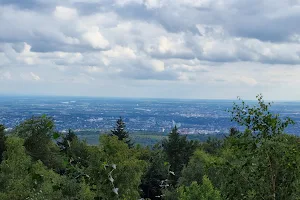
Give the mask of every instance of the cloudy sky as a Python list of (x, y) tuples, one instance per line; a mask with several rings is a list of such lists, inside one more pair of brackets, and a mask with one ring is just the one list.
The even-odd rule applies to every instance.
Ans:
[(131, 97), (195, 98), (208, 99), (234, 99), (237, 95), (247, 99), (253, 99), (257, 93), (263, 93), (267, 99), (279, 100), (300, 100), (300, 0), (294, 0), (62, 0), (0, 0), (0, 94), (43, 95), (106, 96)]

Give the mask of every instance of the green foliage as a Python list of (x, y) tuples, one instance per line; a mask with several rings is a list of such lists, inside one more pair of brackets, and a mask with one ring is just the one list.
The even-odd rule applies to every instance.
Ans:
[(127, 130), (126, 132), (126, 127), (125, 123), (121, 117), (117, 120), (115, 128), (112, 130), (111, 131), (111, 135), (113, 136), (117, 136), (119, 141), (120, 140), (125, 141), (128, 145), (130, 147), (134, 146), (133, 145), (133, 144), (129, 136), (129, 134)]
[(44, 140), (51, 138), (54, 132), (55, 126), (52, 118), (45, 115), (44, 115), (37, 117), (33, 117), (25, 121), (18, 126), (16, 127), (14, 132), (17, 136), (26, 140), (35, 136), (39, 137), (39, 139), (46, 139)]
[(209, 137), (206, 142), (205, 142), (198, 146), (202, 147), (200, 148), (202, 149), (206, 152), (210, 154), (219, 154), (221, 149), (222, 149), (223, 143), (223, 141), (217, 138), (213, 137)]
[(176, 187), (169, 187), (168, 189), (164, 189), (163, 192), (162, 199), (165, 200), (178, 200), (179, 196), (178, 191)]
[(186, 136), (180, 135), (176, 126), (171, 132), (166, 139), (150, 148), (139, 145), (132, 146), (124, 123), (121, 118), (117, 121), (117, 125), (110, 135), (101, 135), (99, 146), (92, 146), (81, 140), (71, 130), (66, 134), (57, 132), (52, 119), (46, 116), (34, 117), (22, 123), (14, 129), (13, 134), (4, 135), (4, 126), (0, 125), (0, 151), (2, 162), (0, 162), (0, 199), (9, 200), (34, 199), (101, 200), (120, 199), (127, 200), (143, 198), (150, 199), (179, 200), (217, 200), (221, 199), (236, 200), (262, 199), (269, 200), (293, 200), (300, 199), (300, 137), (284, 134), (285, 128), (294, 122), (289, 118), (282, 119), (278, 114), (274, 114), (269, 110), (270, 104), (264, 103), (262, 96), (258, 95), (258, 104), (250, 107), (243, 101), (241, 105), (235, 104), (231, 112), (233, 121), (244, 127), (246, 131), (240, 131), (235, 128), (230, 129), (230, 135), (222, 140), (210, 138), (201, 144), (188, 140)]
[(166, 160), (166, 156), (163, 151), (160, 145), (155, 145), (150, 152), (150, 155), (148, 159), (147, 159), (149, 164), (148, 165), (147, 170), (142, 179), (142, 182), (141, 187), (144, 193), (143, 198), (155, 199), (159, 199), (162, 195), (162, 189), (164, 188), (163, 186), (165, 182), (169, 176), (169, 170), (168, 172), (169, 164), (164, 160)]
[(146, 162), (138, 159), (134, 149), (129, 149), (128, 145), (114, 136), (110, 137), (106, 135), (102, 135), (100, 139), (100, 146), (92, 148), (90, 153), (89, 162), (89, 167), (87, 168), (87, 172), (91, 178), (91, 183), (98, 199), (116, 199), (117, 197), (120, 199), (138, 199), (140, 196), (139, 186), (141, 182), (141, 177), (144, 171), (146, 166)]
[(182, 175), (179, 180), (179, 184), (182, 185), (189, 185), (193, 182), (195, 181), (199, 183), (202, 183), (202, 178), (204, 175), (208, 175), (215, 185), (218, 186), (220, 182), (220, 165), (222, 165), (223, 161), (223, 159), (217, 156), (211, 155), (203, 151), (198, 149), (191, 158), (188, 164), (182, 171)]
[(6, 140), (5, 131), (5, 127), (2, 125), (0, 125), (0, 163), (1, 163), (3, 158), (1, 157), (3, 157), (3, 153), (5, 150), (5, 138)]
[(258, 95), (258, 106), (251, 107), (242, 102), (241, 106), (235, 104), (232, 112), (233, 116), (232, 120), (237, 122), (241, 125), (245, 126), (246, 132), (240, 132), (236, 130), (232, 131), (229, 137), (225, 141), (222, 156), (226, 162), (221, 166), (223, 178), (222, 176), (221, 194), (227, 199), (299, 199), (299, 177), (300, 173), (299, 169), (299, 138), (283, 134), (286, 127), (294, 122), (289, 118), (282, 120), (278, 114), (274, 114), (269, 111), (270, 104), (265, 104), (261, 95)]
[(175, 186), (183, 168), (188, 162), (190, 157), (193, 153), (195, 149), (196, 146), (193, 141), (188, 141), (185, 136), (180, 135), (176, 126), (172, 129), (172, 130), (168, 137), (168, 139), (164, 140), (163, 139), (162, 145), (167, 157), (167, 161), (168, 161), (170, 165), (170, 169), (171, 173), (173, 176), (170, 177), (172, 186)]
[(87, 176), (84, 171), (88, 164), (89, 151), (89, 147), (86, 142), (87, 141), (83, 141), (79, 140), (75, 133), (73, 131), (69, 130), (67, 134), (61, 134), (61, 141), (58, 141), (57, 143), (59, 147), (61, 152), (64, 154), (65, 158), (65, 169), (59, 173), (66, 175), (71, 178), (78, 179), (80, 179)]
[(51, 170), (47, 169), (47, 167), (43, 165), (44, 164), (40, 161), (37, 162), (32, 164), (30, 172), (32, 179), (34, 187), (33, 188), (33, 194), (27, 199), (49, 199), (58, 200), (63, 198), (62, 191), (58, 189), (62, 182), (63, 177), (60, 177), (59, 174), (58, 174)]
[(1, 185), (0, 190), (0, 199), (12, 199), (16, 200), (21, 199), (61, 199), (62, 197), (61, 192), (54, 190), (54, 186), (59, 185), (61, 179), (59, 175), (52, 171), (47, 169), (44, 165), (40, 162), (33, 163), (30, 157), (25, 153), (25, 149), (23, 145), (24, 140), (19, 138), (13, 137), (9, 137), (6, 144), (7, 146), (7, 150), (4, 157), (5, 159), (0, 166), (0, 181)]
[(59, 147), (61, 150), (62, 151), (67, 152), (71, 145), (70, 143), (75, 140), (79, 140), (78, 139), (75, 133), (70, 129), (69, 129), (67, 134), (66, 135), (62, 135), (57, 133), (54, 133), (54, 139), (62, 138), (60, 139), (62, 140), (57, 142), (57, 143)]
[(23, 146), (23, 140), (19, 138), (7, 138), (6, 143), (7, 150), (4, 154), (4, 159), (0, 166), (0, 199), (6, 200), (7, 199), (12, 199), (19, 200), (24, 199), (32, 194), (33, 186), (34, 186), (31, 180), (30, 172), (29, 171), (31, 166), (31, 162), (30, 157), (26, 155), (25, 150)]
[(13, 133), (14, 135), (24, 139), (24, 145), (28, 154), (35, 160), (40, 160), (47, 166), (51, 168), (57, 169), (62, 167), (62, 159), (59, 155), (59, 149), (52, 141), (53, 136), (56, 132), (54, 123), (52, 118), (51, 118), (44, 115), (40, 117), (33, 117), (25, 121), (16, 127)]
[(88, 168), (88, 159), (90, 155), (89, 149), (91, 148), (87, 145), (85, 141), (81, 141), (77, 139), (73, 139), (69, 144), (70, 145), (65, 153), (65, 157), (66, 156), (68, 161), (65, 174), (71, 177), (76, 179), (87, 176), (84, 171), (87, 166)]
[(299, 138), (292, 136), (283, 134), (271, 137), (273, 138), (261, 140), (258, 146), (256, 139), (248, 136), (245, 136), (237, 138), (229, 138), (226, 142), (228, 146), (223, 150), (223, 157), (226, 161), (222, 168), (223, 181), (221, 189), (222, 194), (228, 199), (295, 199), (295, 197), (299, 198), (299, 181), (300, 169)]
[(295, 122), (288, 117), (284, 119), (280, 118), (279, 114), (273, 114), (269, 109), (272, 103), (265, 103), (261, 94), (256, 96), (257, 100), (258, 100), (258, 104), (253, 106), (252, 107), (248, 105), (243, 101), (239, 104), (234, 103), (233, 108), (230, 112), (232, 116), (232, 121), (234, 121), (255, 133), (260, 137), (264, 138), (283, 133), (285, 128), (289, 125)]
[(214, 188), (211, 182), (207, 176), (203, 176), (202, 184), (200, 185), (196, 182), (192, 182), (190, 186), (183, 186), (179, 187), (178, 192), (179, 190), (179, 200), (221, 200), (220, 192)]

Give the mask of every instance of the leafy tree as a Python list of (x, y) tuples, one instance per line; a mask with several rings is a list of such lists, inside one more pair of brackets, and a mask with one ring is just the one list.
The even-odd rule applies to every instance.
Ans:
[(148, 165), (146, 173), (144, 175), (143, 174), (141, 187), (143, 191), (143, 198), (156, 199), (161, 199), (162, 195), (162, 189), (164, 189), (164, 184), (168, 184), (167, 183), (166, 181), (169, 176), (169, 172), (168, 171), (169, 165), (166, 161), (166, 157), (162, 150), (161, 145), (157, 144), (151, 149), (150, 155), (148, 161)]
[(89, 164), (87, 170), (87, 174), (91, 177), (90, 184), (93, 185), (93, 189), (96, 195), (96, 199), (127, 199), (138, 199), (140, 196), (139, 186), (141, 182), (141, 177), (146, 167), (146, 162), (142, 160), (137, 159), (134, 149), (130, 149), (127, 144), (123, 142), (118, 140), (117, 136), (110, 137), (106, 135), (102, 135), (100, 139), (100, 146), (98, 147), (94, 146), (94, 147), (90, 149)]
[(79, 179), (77, 178), (82, 178), (82, 176), (86, 176), (83, 171), (88, 165), (89, 147), (85, 140), (79, 140), (77, 136), (70, 128), (67, 134), (60, 134), (60, 141), (57, 142), (58, 147), (59, 145), (60, 150), (64, 155), (66, 160), (67, 160), (66, 164), (66, 168), (59, 173), (64, 174), (69, 176), (72, 178)]
[(31, 182), (31, 177), (29, 172), (31, 164), (30, 156), (26, 155), (25, 150), (23, 146), (23, 140), (19, 138), (7, 138), (6, 143), (7, 150), (4, 154), (4, 159), (0, 166), (0, 199), (6, 200), (11, 199), (19, 200), (24, 199), (32, 194), (33, 185)]
[(45, 115), (37, 117), (33, 117), (23, 122), (14, 129), (13, 134), (14, 135), (24, 139), (24, 144), (26, 151), (35, 161), (40, 160), (48, 167), (56, 170), (60, 170), (63, 166), (63, 158), (62, 158), (58, 147), (53, 141), (54, 136), (58, 134), (55, 128), (54, 122), (52, 118)]
[(61, 176), (62, 180), (60, 185), (56, 187), (55, 188), (55, 189), (59, 189), (59, 191), (61, 191), (63, 198), (61, 199), (65, 199), (74, 200), (72, 199), (81, 200), (94, 200), (95, 196), (95, 194), (91, 189), (91, 188), (88, 184), (83, 178), (78, 180), (67, 176)]
[(57, 200), (62, 199), (64, 198), (62, 193), (61, 186), (63, 182), (64, 177), (62, 177), (58, 174), (53, 171), (54, 170), (49, 170), (41, 161), (37, 161), (32, 163), (29, 172), (31, 177), (31, 181), (33, 184), (32, 191), (33, 189), (32, 193), (28, 199), (50, 199)]
[(221, 177), (222, 182), (221, 191), (225, 198), (230, 199), (268, 199), (272, 200), (279, 199), (296, 199), (300, 197), (299, 192), (300, 156), (299, 151), (300, 147), (299, 142), (299, 138), (294, 136), (284, 134), (276, 135), (269, 139), (262, 141), (258, 144), (255, 138), (253, 139), (251, 134), (245, 134), (237, 138), (228, 138), (226, 142), (227, 147), (223, 151), (223, 157), (226, 161), (222, 167)]
[(259, 137), (265, 138), (270, 137), (273, 135), (282, 134), (287, 126), (296, 123), (288, 117), (283, 119), (277, 114), (272, 113), (269, 109), (271, 107), (271, 103), (265, 103), (261, 94), (256, 96), (258, 103), (257, 105), (251, 106), (248, 105), (243, 101), (239, 98), (241, 100), (241, 104), (234, 103), (233, 108), (230, 112), (232, 116), (232, 121), (237, 122), (240, 126), (244, 126), (246, 129), (250, 130), (254, 133)]
[(202, 179), (204, 175), (208, 176), (215, 186), (219, 186), (220, 184), (220, 179), (221, 175), (220, 171), (220, 167), (223, 163), (224, 162), (222, 158), (218, 156), (212, 155), (203, 151), (204, 150), (197, 149), (191, 158), (188, 164), (182, 171), (182, 175), (179, 180), (179, 184), (182, 185), (186, 185), (186, 186), (191, 184), (195, 181), (199, 183), (202, 183)]
[(134, 146), (133, 145), (133, 144), (129, 136), (128, 130), (127, 132), (126, 129), (126, 125), (122, 118), (120, 117), (117, 121), (115, 126), (113, 130), (111, 130), (111, 135), (113, 136), (117, 136), (119, 141), (120, 140), (125, 141), (128, 145), (130, 147)]
[(5, 134), (5, 127), (2, 125), (0, 125), (0, 164), (2, 161), (3, 152), (5, 151), (5, 137), (6, 139)]
[(178, 192), (179, 190), (179, 200), (221, 200), (221, 196), (219, 191), (214, 188), (211, 182), (207, 176), (203, 176), (203, 180), (201, 185), (200, 185), (196, 182), (192, 182), (190, 186), (183, 186), (179, 187)]
[(85, 172), (85, 170), (88, 166), (88, 159), (90, 155), (90, 148), (86, 142), (87, 141), (82, 141), (76, 138), (72, 140), (72, 141), (67, 144), (69, 144), (67, 149), (64, 149), (67, 151), (63, 151), (65, 156), (66, 156), (67, 162), (68, 160), (64, 174), (71, 178), (76, 180), (80, 180), (82, 178), (88, 178), (88, 176)]
[(241, 105), (234, 104), (232, 112), (233, 120), (247, 129), (243, 132), (235, 131), (225, 141), (222, 156), (226, 161), (222, 167), (222, 177), (221, 192), (225, 199), (268, 199), (272, 200), (281, 199), (299, 199), (299, 193), (299, 158), (300, 154), (298, 152), (300, 146), (298, 142), (299, 138), (283, 134), (286, 127), (294, 122), (289, 118), (282, 119), (278, 114), (274, 114), (269, 111), (270, 104), (265, 104), (261, 95), (258, 95), (258, 104), (251, 107), (242, 102)]
[(163, 140), (162, 145), (167, 157), (167, 161), (168, 161), (170, 165), (170, 169), (171, 173), (174, 176), (171, 176), (171, 183), (174, 187), (176, 185), (177, 181), (181, 174), (181, 171), (183, 168), (188, 162), (190, 157), (193, 153), (195, 149), (196, 146), (194, 145), (193, 141), (188, 141), (186, 137), (187, 136), (181, 136), (178, 131), (177, 127), (175, 126), (172, 130), (168, 136), (168, 139)]
[(220, 153), (220, 149), (221, 150), (223, 145), (223, 141), (217, 138), (213, 137), (209, 137), (206, 142), (205, 142), (200, 145), (199, 146), (206, 152), (210, 154), (216, 154)]
[(178, 191), (176, 187), (168, 187), (168, 188), (163, 190), (163, 192), (162, 199), (165, 200), (179, 200), (179, 196)]
[(60, 190), (53, 189), (60, 184), (61, 180), (60, 176), (54, 172), (48, 169), (39, 161), (35, 163), (32, 162), (30, 157), (25, 153), (25, 149), (23, 145), (24, 140), (19, 138), (13, 137), (8, 137), (6, 141), (7, 150), (4, 154), (4, 159), (0, 166), (0, 199), (10, 199), (18, 200), (29, 199), (61, 199), (62, 195)]
[(34, 162), (26, 153), (23, 145), (24, 141), (23, 139), (15, 137), (8, 137), (6, 141), (7, 149), (4, 154), (4, 159), (0, 166), (0, 199), (6, 200), (41, 199), (51, 199), (56, 200), (65, 199), (94, 200), (94, 195), (89, 186), (81, 179), (78, 180), (72, 179), (66, 176), (62, 176), (49, 169), (40, 161)]

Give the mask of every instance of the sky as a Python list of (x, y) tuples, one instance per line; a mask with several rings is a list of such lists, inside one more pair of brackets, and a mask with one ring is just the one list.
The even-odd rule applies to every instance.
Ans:
[(233, 99), (239, 96), (245, 99), (254, 99), (257, 94), (262, 93), (267, 99), (278, 100), (300, 100), (300, 0), (62, 0), (0, 0), (0, 95), (42, 95), (75, 96), (132, 97), (218, 99)]

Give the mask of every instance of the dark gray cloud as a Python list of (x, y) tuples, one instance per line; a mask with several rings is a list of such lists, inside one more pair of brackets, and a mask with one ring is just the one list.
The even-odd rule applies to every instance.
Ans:
[(300, 28), (297, 24), (300, 17), (300, 13), (299, 16), (295, 16), (277, 19), (269, 19), (263, 16), (250, 17), (246, 16), (242, 18), (238, 18), (237, 15), (235, 20), (226, 22), (226, 26), (229, 32), (234, 36), (242, 37), (255, 38), (264, 41), (278, 42), (282, 42), (289, 41), (292, 34), (300, 34)]
[(150, 10), (146, 8), (146, 6), (142, 4), (133, 3), (125, 6), (117, 6), (111, 7), (111, 9), (118, 13), (121, 16), (128, 19), (135, 19), (149, 21), (154, 21), (158, 14), (158, 12), (154, 10)]
[(25, 1), (19, 0), (0, 0), (0, 5), (9, 5), (16, 6), (23, 9), (36, 9), (42, 6), (43, 5), (39, 2), (35, 0), (23, 0)]
[[(290, 36), (300, 32), (298, 22), (300, 15), (297, 9), (298, 1), (284, 1), (274, 4), (273, 1), (245, 0), (238, 1), (234, 0), (226, 1), (207, 1), (207, 4), (202, 5), (197, 1), (186, 1), (191, 3), (184, 4), (180, 1), (175, 1), (171, 4), (166, 0), (161, 0), (161, 6), (155, 7), (148, 7), (141, 1), (125, 1), (129, 3), (118, 4), (119, 1), (108, 0), (87, 2), (85, 1), (59, 1), (53, 0), (49, 1), (33, 0), (20, 1), (16, 0), (0, 0), (0, 4), (5, 5), (13, 5), (23, 9), (30, 9), (38, 12), (41, 7), (52, 9), (59, 5), (76, 8), (80, 15), (91, 15), (106, 12), (114, 12), (122, 18), (129, 20), (138, 20), (160, 24), (169, 32), (191, 32), (195, 34), (199, 34), (196, 25), (201, 24), (221, 25), (227, 31), (234, 36), (241, 37), (255, 38), (264, 41), (280, 42), (289, 41)], [(216, 2), (222, 2), (221, 6), (217, 6)], [(276, 15), (277, 12), (280, 15), (273, 17), (269, 16)]]

